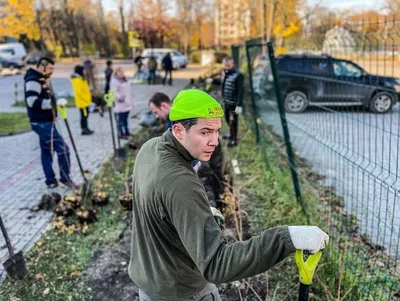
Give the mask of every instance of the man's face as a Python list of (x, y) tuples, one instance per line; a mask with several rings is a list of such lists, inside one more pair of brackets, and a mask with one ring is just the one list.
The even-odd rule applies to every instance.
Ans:
[(215, 149), (218, 144), (219, 131), (221, 127), (221, 118), (199, 118), (196, 124), (191, 127), (188, 131), (180, 124), (174, 124), (173, 129), (175, 136), (178, 140), (185, 148), (189, 152), (193, 158), (204, 162), (209, 161)]
[(45, 67), (41, 65), (38, 69), (43, 73), (44, 73), (44, 74), (46, 78), (50, 78), (52, 74), (54, 71), (54, 65), (50, 64), (49, 64)]
[(149, 104), (149, 107), (152, 112), (159, 118), (163, 120), (165, 120), (168, 118), (171, 106), (171, 105), (165, 102), (162, 102), (160, 106), (161, 107), (158, 107), (152, 103)]
[(227, 70), (232, 70), (234, 67), (234, 61), (232, 60), (225, 60), (224, 63), (224, 69)]

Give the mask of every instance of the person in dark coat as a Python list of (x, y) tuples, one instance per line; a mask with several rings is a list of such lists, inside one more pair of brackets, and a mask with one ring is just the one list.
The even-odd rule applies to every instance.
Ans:
[(149, 86), (151, 84), (155, 84), (156, 79), (157, 63), (157, 62), (154, 56), (153, 55), (149, 58), (148, 65), (148, 69), (149, 73), (148, 82)]
[(229, 141), (228, 143), (228, 147), (233, 147), (237, 145), (238, 127), (238, 114), (242, 114), (242, 106), (244, 95), (244, 76), (237, 67), (235, 67), (234, 61), (232, 57), (226, 57), (223, 59), (224, 67), (224, 75), (221, 89), (225, 114), (226, 121), (229, 126), (230, 130), (230, 135), (226, 137)]
[(168, 74), (169, 74), (169, 85), (172, 85), (172, 75), (173, 65), (170, 53), (167, 53), (163, 59), (162, 62), (163, 68), (165, 72), (165, 75), (163, 79), (163, 85), (165, 85)]
[(112, 61), (111, 60), (107, 60), (106, 65), (107, 63), (107, 67), (104, 72), (105, 72), (105, 94), (107, 94), (109, 92), (110, 86), (111, 77), (113, 73), (112, 65)]

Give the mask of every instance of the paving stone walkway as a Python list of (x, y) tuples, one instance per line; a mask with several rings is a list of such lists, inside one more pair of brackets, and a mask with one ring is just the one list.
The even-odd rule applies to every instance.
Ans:
[[(46, 231), (52, 214), (44, 211), (32, 212), (28, 210), (39, 203), (42, 194), (46, 192), (44, 181), (44, 176), (41, 165), (39, 142), (38, 137), (33, 131), (8, 137), (0, 137), (0, 212), (15, 250), (17, 253), (20, 249), (25, 252), (39, 239), (42, 233)], [(89, 127), (96, 132), (90, 136), (81, 136), (80, 131), (80, 115), (78, 109), (72, 108), (68, 110), (68, 119), (81, 160), (84, 169), (89, 170), (92, 174), (96, 174), (104, 161), (113, 155), (113, 148), (111, 136), (110, 121), (107, 113), (102, 119), (96, 112), (89, 116)], [(135, 84), (132, 89), (135, 105), (133, 113), (146, 110), (149, 98), (156, 92), (163, 92), (173, 98), (177, 93), (189, 83), (189, 79), (176, 79), (173, 86)], [(60, 132), (70, 147), (72, 164), (72, 179), (78, 184), (83, 182), (76, 159), (71, 146), (63, 119), (56, 123)], [(4, 238), (0, 234), (0, 262), (4, 262), (8, 256), (8, 251), (6, 247)], [(129, 118), (129, 126), (133, 132), (139, 129), (138, 120)], [(57, 176), (58, 172), (58, 165), (55, 157), (54, 168)], [(0, 270), (0, 277), (5, 274), (1, 265)]]

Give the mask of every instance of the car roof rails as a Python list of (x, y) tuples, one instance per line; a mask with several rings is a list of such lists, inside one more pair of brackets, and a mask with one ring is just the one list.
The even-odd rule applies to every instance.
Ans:
[(291, 52), (293, 53), (288, 53), (283, 56), (287, 56), (289, 57), (306, 58), (332, 58), (331, 55), (324, 53), (319, 53), (301, 52), (303, 53), (295, 52)]

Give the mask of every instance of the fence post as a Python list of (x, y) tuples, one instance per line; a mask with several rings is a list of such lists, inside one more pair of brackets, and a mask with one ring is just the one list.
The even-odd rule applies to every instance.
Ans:
[(271, 67), (273, 77), (274, 85), (279, 112), (283, 130), (285, 143), (289, 162), (289, 167), (291, 172), (295, 193), (297, 201), (300, 204), (309, 224), (309, 217), (307, 213), (302, 199), (300, 185), (296, 168), (294, 155), (291, 143), (290, 138), (284, 106), (279, 82), (279, 78), (273, 46), (271, 42), (268, 42), (268, 51)]
[(246, 49), (246, 53), (248, 72), (250, 89), (252, 105), (253, 116), (252, 117), (254, 120), (255, 125), (255, 129), (256, 143), (259, 144), (260, 142), (260, 137), (259, 130), (257, 109), (256, 107), (254, 94), (253, 87), (253, 83), (251, 61), (250, 57), (249, 48), (251, 47), (249, 42), (246, 42), (245, 45)]
[(19, 83), (15, 82), (14, 87), (15, 91), (14, 89), (15, 99), (15, 105), (19, 104), (18, 103), (18, 84)]

